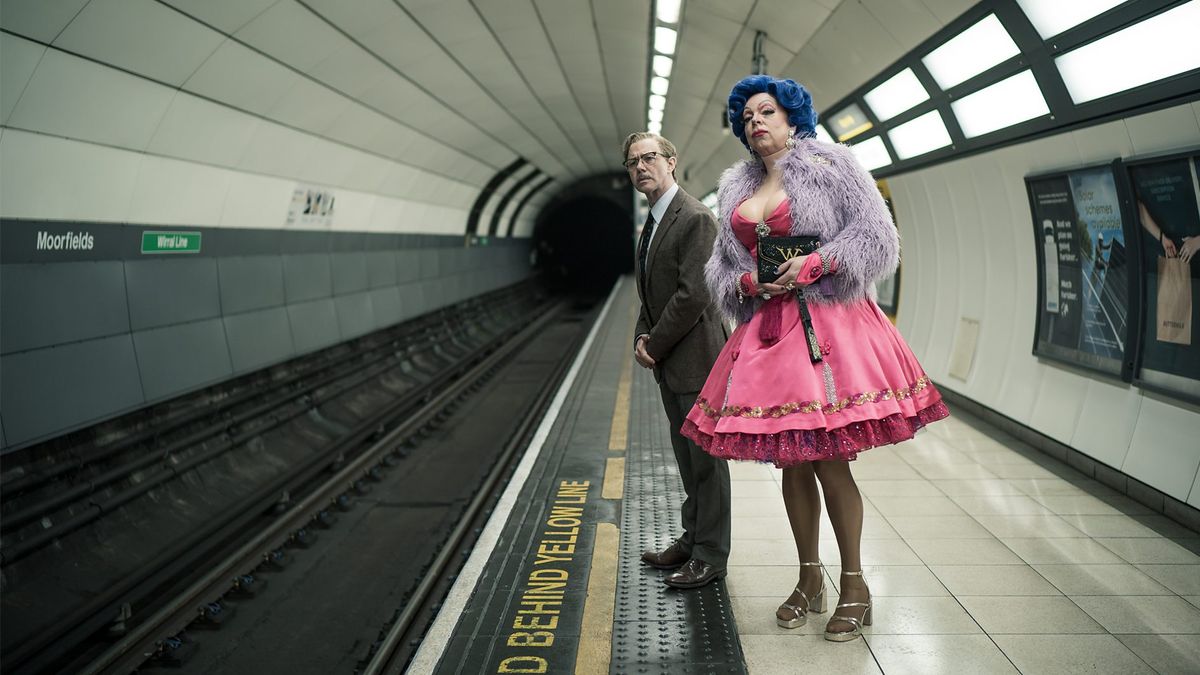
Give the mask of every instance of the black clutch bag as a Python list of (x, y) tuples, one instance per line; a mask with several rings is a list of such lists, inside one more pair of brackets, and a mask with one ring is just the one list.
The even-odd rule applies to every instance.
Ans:
[(813, 236), (797, 236), (779, 237), (763, 236), (759, 235), (757, 242), (757, 270), (759, 283), (769, 283), (774, 281), (780, 276), (776, 268), (791, 258), (811, 254), (821, 246), (818, 238)]

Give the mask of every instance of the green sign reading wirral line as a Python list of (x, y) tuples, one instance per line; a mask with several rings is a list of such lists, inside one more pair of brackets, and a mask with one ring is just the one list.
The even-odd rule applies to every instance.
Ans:
[(168, 232), (142, 231), (141, 254), (150, 254), (200, 253), (201, 248), (201, 232)]

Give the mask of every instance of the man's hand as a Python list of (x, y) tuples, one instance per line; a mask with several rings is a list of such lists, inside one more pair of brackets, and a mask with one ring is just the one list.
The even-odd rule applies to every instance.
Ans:
[(655, 364), (655, 360), (650, 356), (646, 350), (645, 345), (647, 338), (643, 336), (638, 338), (635, 345), (635, 359), (640, 366), (648, 369), (653, 368)]

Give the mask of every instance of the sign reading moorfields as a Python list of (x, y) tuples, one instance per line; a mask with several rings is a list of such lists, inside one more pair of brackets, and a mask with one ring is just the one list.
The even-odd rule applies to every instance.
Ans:
[(1140, 328), (1140, 346), (1134, 379), (1142, 386), (1200, 402), (1200, 189), (1197, 178), (1199, 153), (1191, 152), (1145, 160), (1133, 160), (1126, 163), (1133, 212), (1141, 254), (1140, 295), (1144, 319)]
[(1129, 379), (1131, 366), (1126, 361), (1129, 333), (1129, 276), (1126, 238), (1114, 174), (1111, 165), (1026, 179), (1034, 225), (1038, 271), (1038, 315), (1034, 353), (1040, 356), (1071, 363)]

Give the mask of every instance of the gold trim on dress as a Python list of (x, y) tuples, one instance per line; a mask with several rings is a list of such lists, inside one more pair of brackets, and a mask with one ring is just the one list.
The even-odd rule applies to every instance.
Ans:
[(719, 410), (713, 409), (704, 398), (699, 398), (696, 404), (706, 416), (715, 419), (724, 417), (765, 418), (777, 418), (796, 413), (810, 413), (821, 412), (827, 415), (837, 413), (847, 408), (894, 399), (905, 400), (925, 389), (932, 383), (928, 376), (922, 376), (910, 387), (867, 392), (844, 398), (834, 403), (823, 405), (818, 401), (791, 402), (774, 406), (735, 406), (725, 405)]

